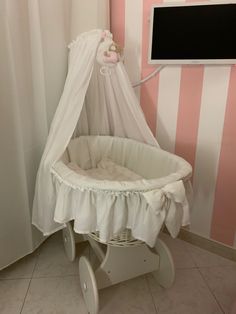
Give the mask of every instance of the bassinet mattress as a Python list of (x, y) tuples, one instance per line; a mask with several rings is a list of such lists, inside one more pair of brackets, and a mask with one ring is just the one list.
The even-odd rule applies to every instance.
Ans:
[(131, 229), (133, 237), (145, 242), (150, 246), (154, 246), (158, 234), (164, 222), (173, 237), (176, 237), (181, 226), (189, 224), (189, 208), (185, 188), (189, 186), (189, 179), (192, 170), (190, 165), (183, 159), (158, 148), (129, 139), (106, 136), (81, 136), (70, 141), (65, 153), (59, 161), (55, 163), (51, 170), (54, 179), (57, 197), (54, 220), (59, 223), (65, 223), (74, 219), (74, 228), (75, 232), (84, 234), (92, 232), (99, 231), (100, 240), (105, 243), (127, 228)]
[(103, 158), (97, 165), (97, 167), (86, 170), (83, 169), (73, 162), (68, 163), (67, 166), (78, 174), (89, 177), (92, 179), (102, 180), (119, 181), (133, 181), (142, 179), (142, 177), (134, 172), (125, 167), (116, 164), (116, 163), (111, 160), (107, 158)]

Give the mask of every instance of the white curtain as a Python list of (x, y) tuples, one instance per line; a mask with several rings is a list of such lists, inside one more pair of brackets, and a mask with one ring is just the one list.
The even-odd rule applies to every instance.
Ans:
[[(0, 145), (0, 263), (0, 269), (33, 251), (43, 240), (41, 233), (31, 226), (31, 211), (36, 173), (49, 130), (51, 121), (60, 98), (63, 88), (67, 71), (68, 43), (81, 32), (94, 28), (108, 28), (108, 0), (0, 0), (0, 7)], [(87, 16), (86, 23), (83, 16)]]

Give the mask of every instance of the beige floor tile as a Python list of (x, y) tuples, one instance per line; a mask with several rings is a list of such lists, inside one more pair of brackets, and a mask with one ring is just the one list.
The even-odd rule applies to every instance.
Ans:
[(83, 255), (84, 257), (85, 255), (88, 259), (90, 255), (90, 250), (91, 250), (90, 246), (88, 242), (80, 242), (82, 243), (77, 243), (76, 246), (76, 254), (77, 258), (78, 258)]
[(39, 248), (39, 254), (41, 250), (45, 250), (45, 248), (55, 247), (53, 246), (60, 244), (58, 245), (62, 245), (62, 232), (61, 230), (57, 232), (47, 238)]
[(0, 279), (10, 279), (27, 278), (31, 278), (33, 273), (34, 268), (36, 263), (37, 257), (37, 253), (33, 253), (25, 257), (13, 264), (1, 271), (0, 272)]
[(149, 290), (146, 278), (144, 277), (139, 277), (108, 288), (101, 290), (99, 294), (100, 296), (100, 310), (99, 314), (156, 314), (155, 306), (154, 305)]
[(66, 277), (42, 278), (32, 279), (28, 293), (25, 302), (23, 309), (22, 314), (87, 314), (84, 302), (82, 296), (79, 283), (79, 276), (68, 276)]
[(51, 277), (73, 275), (78, 275), (78, 260), (80, 255), (84, 254), (88, 254), (88, 245), (84, 243), (77, 244), (77, 250), (76, 259), (74, 262), (70, 262), (65, 254), (62, 238), (57, 235), (55, 237), (46, 241), (42, 246), (33, 275), (33, 278), (46, 277)]
[(47, 240), (45, 242), (41, 247), (36, 266), (33, 274), (33, 278), (46, 277), (52, 277), (74, 275), (78, 275), (79, 269), (78, 265), (79, 257), (82, 255), (89, 256), (89, 246), (87, 242), (78, 243), (76, 246), (76, 258), (74, 262), (70, 262), (66, 256), (62, 239), (61, 233), (59, 232), (54, 235)]
[(70, 262), (67, 258), (64, 252), (64, 248), (62, 246), (58, 246), (54, 248), (53, 247), (50, 251), (48, 250), (42, 250), (38, 258), (38, 260), (33, 274), (33, 278), (40, 277), (49, 277), (62, 276), (73, 275), (78, 274), (77, 260), (77, 258), (75, 262)]
[(179, 239), (174, 239), (168, 235), (164, 233), (160, 233), (160, 237), (166, 244), (170, 250), (172, 254), (174, 262), (176, 269), (183, 268), (195, 268), (196, 266), (189, 251), (186, 249), (185, 242)]
[(189, 252), (191, 255), (197, 267), (205, 267), (224, 266), (232, 266), (236, 265), (236, 263), (230, 260), (210, 252), (206, 250), (200, 248), (189, 243), (185, 242), (186, 247)]
[(158, 310), (158, 314), (218, 314), (222, 313), (215, 299), (210, 292), (207, 286), (198, 270), (199, 269), (178, 269), (176, 272), (176, 279), (174, 285), (169, 289), (164, 289), (159, 286), (151, 275), (148, 276), (149, 283), (156, 306)]
[(0, 313), (3, 314), (20, 314), (20, 313), (23, 303), (29, 284), (30, 280), (28, 279), (20, 279), (16, 280), (0, 280)]
[[(225, 266), (223, 267), (200, 268), (200, 272), (201, 272), (208, 285), (218, 301), (226, 313), (229, 314), (234, 302), (236, 304), (236, 266)], [(236, 314), (236, 310), (235, 313)]]

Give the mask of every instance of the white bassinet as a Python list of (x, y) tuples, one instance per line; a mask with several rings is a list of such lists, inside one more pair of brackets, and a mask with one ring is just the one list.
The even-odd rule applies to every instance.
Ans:
[(187, 181), (192, 168), (181, 158), (155, 147), (129, 139), (107, 136), (82, 136), (72, 140), (69, 145), (63, 159), (54, 164), (51, 170), (55, 178), (57, 198), (54, 216), (54, 220), (62, 224), (74, 219), (74, 228), (75, 232), (84, 234), (99, 231), (100, 241), (106, 243), (126, 228), (130, 229), (134, 238), (144, 241), (151, 247), (155, 246), (156, 239), (164, 221), (170, 233), (174, 238), (178, 234), (180, 227), (189, 223), (188, 210), (184, 186), (181, 180)]
[[(88, 260), (83, 256), (80, 260), (80, 279), (85, 300), (90, 313), (98, 313), (98, 289), (152, 271), (159, 283), (166, 287), (170, 286), (174, 279), (174, 266), (169, 250), (157, 237), (164, 223), (172, 236), (176, 238), (181, 226), (189, 224), (189, 209), (187, 196), (190, 186), (191, 166), (182, 158), (161, 150), (147, 125), (117, 51), (111, 35), (108, 31), (96, 30), (83, 34), (70, 45), (70, 54), (68, 75), (60, 102), (53, 120), (37, 177), (33, 211), (33, 222), (46, 236), (64, 227), (63, 238), (68, 257), (73, 260), (75, 256), (75, 240), (72, 224), (75, 232), (86, 235), (102, 264), (94, 273)], [(107, 244), (106, 252), (99, 243)], [(155, 251), (149, 249), (148, 246), (155, 247)]]

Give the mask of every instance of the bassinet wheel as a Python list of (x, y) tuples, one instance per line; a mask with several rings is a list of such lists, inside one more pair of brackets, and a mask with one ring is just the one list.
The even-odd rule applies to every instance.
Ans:
[(75, 246), (75, 242), (74, 233), (73, 231), (70, 223), (68, 223), (66, 224), (66, 228), (64, 228), (62, 232), (63, 240), (65, 251), (66, 254), (68, 258), (71, 262), (75, 260), (76, 251)]
[(169, 249), (163, 241), (159, 239), (157, 239), (155, 247), (160, 259), (159, 262), (159, 266), (158, 270), (152, 273), (155, 278), (160, 285), (165, 288), (169, 288), (173, 285), (175, 277), (175, 268), (173, 260), (172, 255)]
[(79, 261), (79, 269), (80, 283), (83, 295), (87, 309), (90, 314), (97, 314), (99, 310), (99, 300), (97, 284), (95, 276), (92, 268), (91, 265), (86, 257), (82, 256)]

